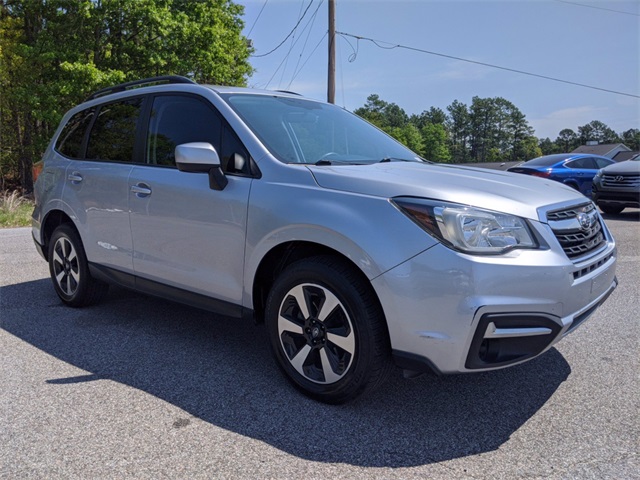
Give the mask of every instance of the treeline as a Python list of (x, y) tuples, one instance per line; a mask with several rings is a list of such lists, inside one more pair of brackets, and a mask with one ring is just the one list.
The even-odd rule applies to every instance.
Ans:
[(32, 163), (39, 160), (64, 112), (100, 88), (131, 80), (160, 75), (176, 74), (189, 76), (199, 82), (230, 85), (245, 85), (252, 68), (248, 61), (251, 50), (242, 34), (243, 23), (241, 17), (244, 8), (230, 0), (151, 0), (129, 1), (103, 0), (0, 0), (0, 190), (20, 188), (27, 194), (32, 190)]
[(418, 115), (409, 115), (395, 103), (388, 103), (373, 93), (367, 99), (365, 105), (354, 112), (385, 131), (425, 158), (436, 162), (455, 163), (523, 161), (545, 154), (569, 152), (589, 141), (597, 141), (601, 143), (623, 143), (633, 150), (640, 150), (640, 129), (631, 129), (618, 134), (597, 119), (579, 128), (577, 133), (570, 129), (563, 129), (555, 140), (537, 138), (523, 113), (512, 103), (502, 97), (488, 98), (473, 97), (471, 106), (455, 100), (444, 110), (432, 107)]
[(569, 152), (580, 146), (585, 144), (590, 141), (596, 141), (601, 144), (609, 144), (622, 143), (634, 151), (640, 151), (640, 129), (632, 128), (618, 134), (601, 121), (595, 120), (587, 124), (579, 127), (577, 132), (569, 128), (561, 130), (555, 140), (548, 138), (540, 139), (539, 144), (543, 154), (548, 154)]

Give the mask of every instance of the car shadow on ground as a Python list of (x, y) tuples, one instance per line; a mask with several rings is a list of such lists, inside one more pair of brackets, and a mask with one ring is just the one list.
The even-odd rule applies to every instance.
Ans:
[(601, 214), (605, 221), (610, 220), (621, 220), (640, 222), (640, 209), (624, 209), (621, 213), (617, 214), (607, 214), (600, 211)]
[(62, 306), (47, 279), (0, 287), (1, 328), (44, 352), (86, 371), (77, 377), (48, 379), (47, 383), (60, 386), (101, 379), (109, 379), (143, 391), (179, 407), (184, 413), (166, 428), (189, 428), (190, 415), (236, 433), (267, 443), (287, 453), (310, 461), (340, 463), (368, 467), (401, 467), (422, 465), (496, 450), (544, 405), (570, 373), (570, 366), (555, 348), (526, 364), (495, 372), (441, 377), (427, 375), (408, 381), (397, 370), (381, 390), (344, 406), (328, 406), (308, 399), (289, 386), (272, 361), (263, 326), (213, 315), (209, 313), (115, 288), (101, 305), (84, 309), (72, 309)]

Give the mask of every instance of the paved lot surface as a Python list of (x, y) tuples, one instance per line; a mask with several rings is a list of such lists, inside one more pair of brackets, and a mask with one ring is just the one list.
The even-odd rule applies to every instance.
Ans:
[(112, 289), (106, 301), (95, 307), (79, 310), (62, 307), (53, 290), (45, 263), (35, 252), (28, 229), (0, 229), (0, 478), (199, 478), (358, 479), (383, 478), (422, 479), (483, 478), (640, 479), (639, 446), (640, 217), (637, 210), (606, 218), (619, 243), (618, 290), (587, 323), (540, 358), (526, 364), (493, 373), (405, 380), (398, 371), (383, 390), (347, 406), (331, 407), (310, 401), (290, 388), (275, 367), (268, 350), (263, 327), (224, 318), (119, 289)]

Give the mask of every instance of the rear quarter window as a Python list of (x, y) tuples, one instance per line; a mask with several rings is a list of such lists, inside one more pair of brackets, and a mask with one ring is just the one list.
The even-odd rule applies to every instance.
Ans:
[(67, 157), (73, 159), (78, 159), (82, 158), (83, 154), (82, 148), (86, 130), (90, 124), (96, 109), (92, 108), (77, 113), (72, 116), (66, 124), (56, 142), (55, 150)]

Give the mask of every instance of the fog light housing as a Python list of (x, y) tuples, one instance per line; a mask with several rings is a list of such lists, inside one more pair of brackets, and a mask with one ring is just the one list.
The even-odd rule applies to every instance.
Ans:
[(562, 329), (560, 319), (546, 314), (530, 313), (484, 314), (478, 324), (470, 347), (465, 366), (470, 369), (493, 368), (513, 364), (533, 357), (544, 351), (556, 338)]

